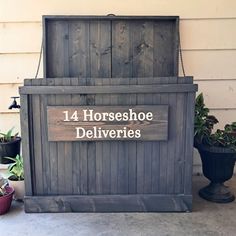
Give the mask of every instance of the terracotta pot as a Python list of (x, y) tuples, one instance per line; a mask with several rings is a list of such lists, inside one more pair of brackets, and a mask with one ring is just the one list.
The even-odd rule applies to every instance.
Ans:
[(9, 185), (13, 187), (15, 191), (14, 195), (14, 199), (17, 200), (23, 200), (24, 198), (25, 193), (25, 189), (24, 180), (20, 181), (15, 181), (8, 179)]
[(14, 189), (12, 187), (8, 186), (6, 188), (7, 194), (3, 196), (0, 197), (0, 215), (2, 215), (8, 212), (10, 208), (14, 192)]

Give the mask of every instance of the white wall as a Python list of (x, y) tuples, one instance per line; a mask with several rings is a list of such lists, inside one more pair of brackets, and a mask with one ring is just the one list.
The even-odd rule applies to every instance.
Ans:
[[(205, 97), (207, 106), (211, 109), (212, 113), (218, 116), (220, 121), (219, 127), (223, 127), (225, 122), (230, 122), (236, 119), (236, 10), (236, 0), (195, 0), (191, 1), (187, 0), (148, 0), (144, 1), (132, 0), (121, 0), (117, 1), (105, 0), (95, 1), (97, 0), (70, 0), (66, 1), (60, 0), (41, 1), (25, 0), (0, 0), (0, 89), (1, 93), (0, 114), (0, 130), (3, 131), (13, 126), (19, 129), (19, 115), (17, 110), (11, 111), (6, 108), (11, 103), (10, 96), (17, 95), (18, 91), (18, 87), (22, 82), (24, 78), (33, 78), (36, 72), (42, 37), (42, 15), (61, 15), (106, 15), (110, 13), (118, 15), (179, 15), (181, 20), (180, 23), (181, 41), (183, 52), (183, 57), (186, 74), (194, 76), (195, 82), (199, 84), (199, 92), (203, 92)], [(194, 163), (199, 163), (199, 158), (197, 157)], [(42, 78), (42, 66), (39, 75)]]

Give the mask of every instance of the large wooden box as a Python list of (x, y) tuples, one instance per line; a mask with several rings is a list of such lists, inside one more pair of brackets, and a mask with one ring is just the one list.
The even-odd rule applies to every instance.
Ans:
[[(91, 79), (65, 78), (25, 80), (25, 86), (20, 88), (21, 100), (21, 121), (23, 144), (23, 154), (25, 162), (25, 179), (26, 187), (25, 208), (26, 212), (68, 212), (72, 211), (93, 212), (148, 211), (191, 211), (192, 205), (192, 165), (193, 143), (194, 98), (197, 87), (193, 85), (191, 77), (180, 78), (176, 77), (152, 78)], [(145, 106), (160, 105), (168, 107), (168, 135), (157, 141), (140, 140), (86, 141), (48, 141), (48, 128), (47, 111), (48, 107), (75, 106), (91, 107), (91, 96), (96, 106), (127, 106), (133, 107), (139, 105)], [(59, 139), (65, 135), (61, 131)], [(94, 85), (88, 85), (92, 81)]]
[[(44, 75), (45, 79), (25, 80), (24, 86), (20, 89), (21, 99), (21, 117), (23, 152), (25, 163), (25, 179), (26, 187), (25, 208), (26, 212), (85, 212), (158, 211), (191, 211), (192, 205), (192, 169), (194, 102), (195, 93), (197, 88), (191, 77), (178, 78), (179, 26), (179, 17), (126, 17), (106, 16), (102, 17), (92, 16), (45, 16), (43, 20), (44, 30)], [(116, 109), (132, 108), (136, 106), (148, 109), (155, 106), (160, 122), (152, 129), (149, 123), (145, 121), (140, 123), (141, 127), (148, 126), (147, 135), (142, 139), (118, 140), (72, 140), (70, 131), (65, 128), (65, 123), (59, 121), (58, 109), (82, 107), (112, 107)], [(137, 124), (123, 123), (129, 127)], [(53, 118), (53, 108), (56, 112)]]

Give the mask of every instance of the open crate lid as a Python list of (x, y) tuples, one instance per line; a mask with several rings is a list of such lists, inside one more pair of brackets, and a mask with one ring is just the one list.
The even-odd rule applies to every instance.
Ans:
[(175, 16), (101, 16), (43, 16), (44, 34), (44, 78), (61, 77), (143, 77), (166, 76), (178, 76), (178, 59), (179, 39), (178, 35), (179, 27), (179, 17)]

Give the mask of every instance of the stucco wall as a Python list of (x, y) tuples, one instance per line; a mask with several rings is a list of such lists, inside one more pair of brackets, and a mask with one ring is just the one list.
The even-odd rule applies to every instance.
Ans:
[[(19, 129), (19, 115), (17, 110), (10, 111), (7, 108), (11, 101), (9, 97), (17, 94), (18, 87), (22, 82), (24, 78), (34, 78), (37, 67), (42, 36), (42, 26), (41, 21), (42, 15), (106, 15), (110, 13), (118, 15), (180, 15), (180, 26), (181, 40), (185, 70), (187, 75), (193, 75), (196, 81), (199, 85), (199, 91), (204, 93), (207, 105), (211, 108), (212, 113), (218, 116), (220, 120), (220, 127), (223, 127), (225, 122), (230, 122), (236, 119), (236, 10), (236, 0), (212, 0), (208, 1), (202, 0), (148, 0), (144, 1), (136, 0), (121, 0), (117, 1), (105, 0), (95, 1), (97, 0), (72, 0), (64, 1), (52, 0), (48, 1), (44, 0), (39, 1), (27, 0), (9, 0), (11, 1), (0, 0), (0, 89), (1, 93), (0, 112), (0, 130), (3, 131), (13, 126)], [(39, 76), (42, 76), (42, 68), (41, 66)], [(197, 157), (195, 163), (199, 163)]]

